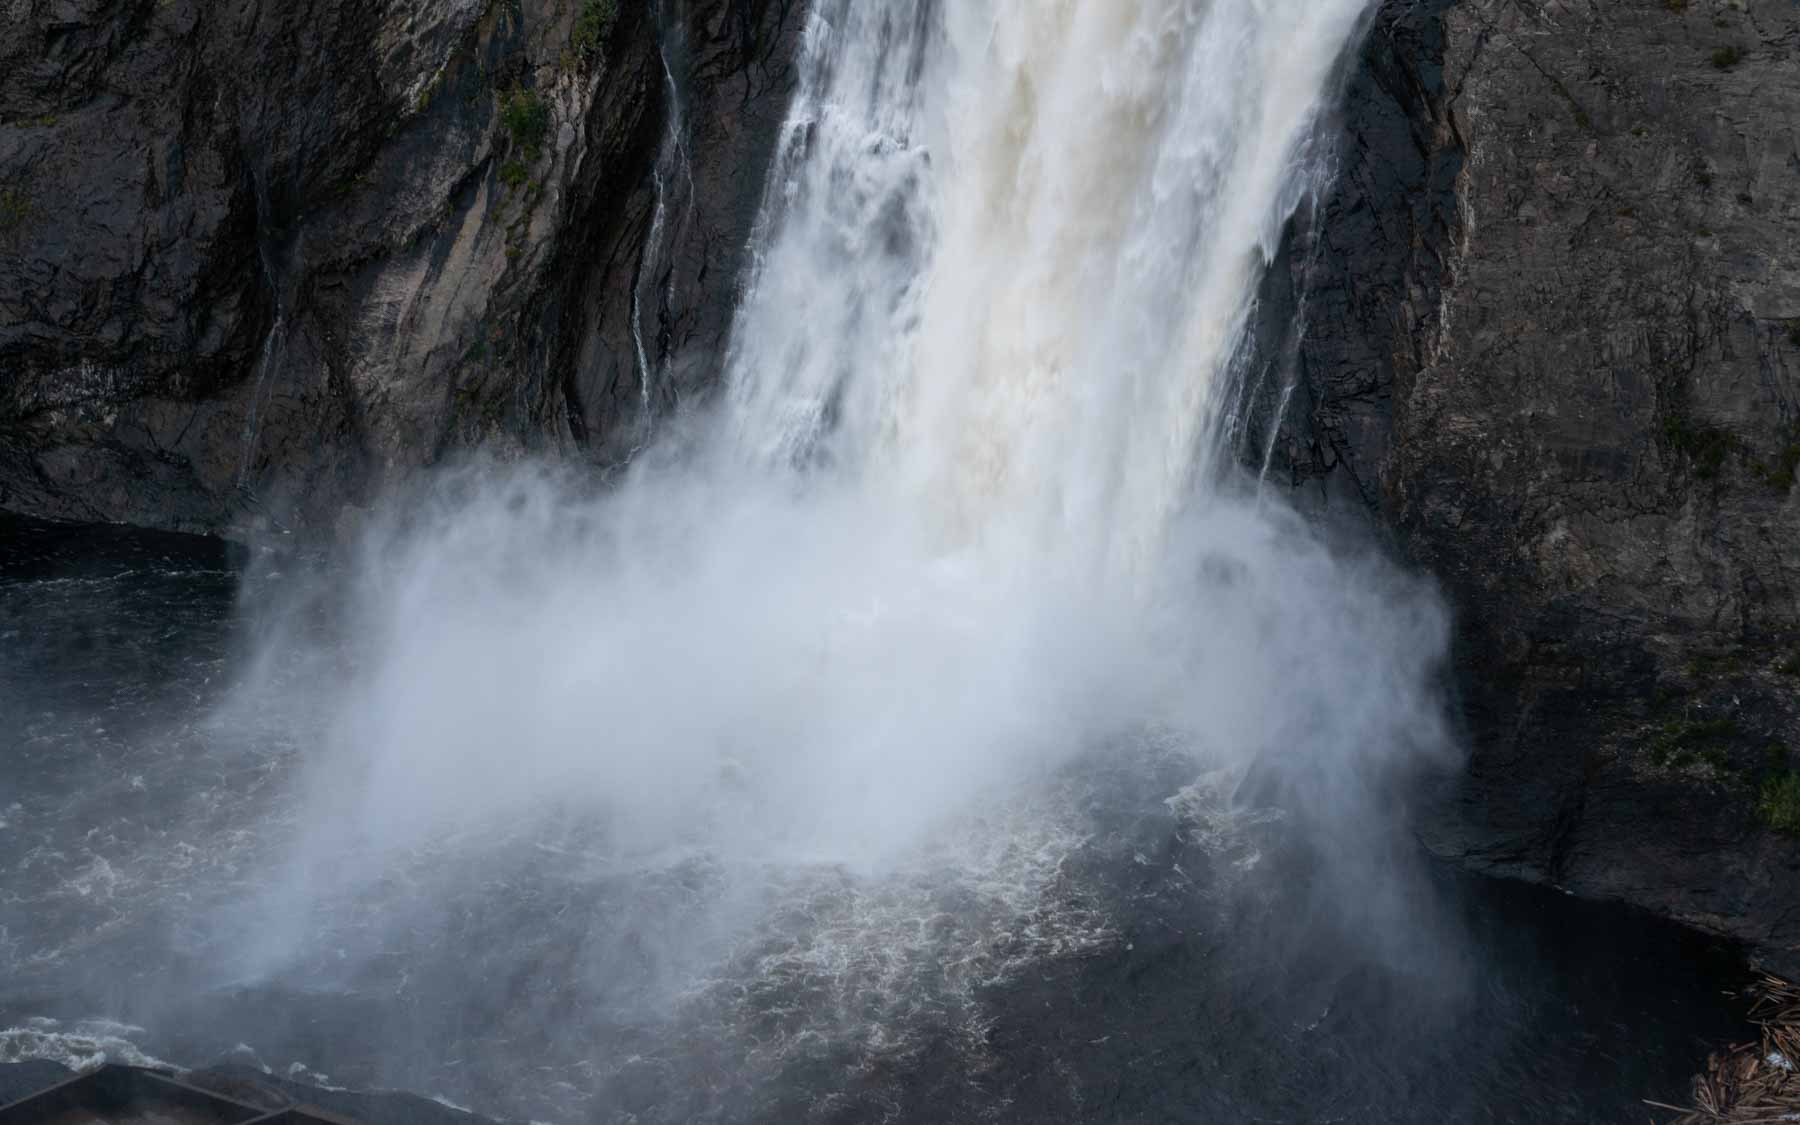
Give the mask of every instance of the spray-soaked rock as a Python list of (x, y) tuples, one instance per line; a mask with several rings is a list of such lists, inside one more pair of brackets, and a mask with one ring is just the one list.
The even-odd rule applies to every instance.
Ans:
[(609, 430), (638, 423), (613, 413), (607, 390), (631, 348), (621, 311), (631, 308), (630, 278), (648, 220), (651, 170), (671, 112), (661, 42), (680, 43), (688, 141), (700, 153), (687, 202), (692, 213), (662, 254), (678, 277), (663, 289), (664, 354), (717, 347), (754, 207), (760, 152), (784, 102), (797, 15), (784, 0), (671, 4), (664, 29), (650, 5), (597, 6), (587, 25), (578, 0), (206, 5), (188, 0), (62, 4), (18, 0), (6, 7), (0, 39), (0, 507), (40, 514), (200, 530), (329, 526), (339, 508), (409, 470), (476, 442), (511, 449), (607, 447)]
[(1433, 846), (1479, 867), (1636, 902), (1753, 943), (1769, 959), (1791, 967), (1800, 956), (1800, 843), (1780, 832), (1782, 782), (1800, 760), (1794, 672), (1800, 669), (1800, 510), (1793, 499), (1800, 427), (1800, 281), (1790, 265), (1800, 238), (1800, 163), (1794, 128), (1800, 97), (1793, 52), (1800, 11), (1782, 0), (1624, 4), (1437, 1), (1385, 5), (1349, 89), (1343, 168), (1315, 239), (1299, 238), (1288, 277), (1309, 304), (1301, 361), (1305, 403), (1280, 437), (1277, 460), (1308, 493), (1359, 500), (1391, 527), (1403, 551), (1442, 580), (1458, 612), (1458, 663), (1473, 764), (1447, 791), (1429, 836)]

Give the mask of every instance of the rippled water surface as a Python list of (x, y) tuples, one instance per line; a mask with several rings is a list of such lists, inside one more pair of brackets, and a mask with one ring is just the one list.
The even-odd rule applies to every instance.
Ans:
[[(552, 1121), (1645, 1121), (1644, 1096), (1677, 1101), (1707, 1047), (1734, 1035), (1733, 962), (1724, 951), (1631, 912), (1420, 869), (1407, 912), (1373, 920), (1320, 888), (1278, 814), (1239, 809), (1212, 792), (1191, 759), (1147, 741), (1097, 750), (984, 812), (983, 838), (1020, 851), (981, 868), (1020, 887), (947, 881), (931, 848), (880, 873), (804, 863), (749, 874), (717, 851), (629, 862), (579, 810), (522, 823), (476, 847), (448, 838), (397, 860), (378, 883), (295, 906), (291, 863), (305, 762), (323, 721), (266, 693), (250, 708), (229, 690), (248, 670), (254, 603), (281, 585), (281, 565), (261, 557), (240, 589), (240, 554), (204, 541), (7, 521), (0, 537), (0, 1056), (204, 1064), (227, 1057), (330, 1083), (411, 1088), (497, 1115)], [(332, 672), (291, 667), (261, 673), (276, 685)]]

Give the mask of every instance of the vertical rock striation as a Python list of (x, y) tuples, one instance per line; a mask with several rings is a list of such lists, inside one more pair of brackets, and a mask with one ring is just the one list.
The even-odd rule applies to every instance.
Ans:
[(198, 0), (7, 0), (0, 43), (0, 506), (50, 515), (202, 530), (325, 525), (384, 481), (464, 447), (606, 449), (611, 430), (636, 423), (612, 401), (629, 268), (644, 235), (647, 186), (671, 113), (658, 18), (681, 25), (689, 56), (687, 143), (703, 151), (686, 221), (665, 253), (675, 270), (660, 348), (690, 372), (705, 371), (728, 312), (761, 171), (786, 98), (799, 15), (791, 0), (665, 0), (669, 8), (594, 0), (488, 0), (199, 4)]

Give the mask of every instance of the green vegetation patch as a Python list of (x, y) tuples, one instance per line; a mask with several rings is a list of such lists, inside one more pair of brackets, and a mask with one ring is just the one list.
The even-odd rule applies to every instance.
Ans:
[(503, 98), (500, 121), (527, 160), (536, 160), (550, 129), (550, 114), (548, 104), (535, 92), (517, 88)]
[(1739, 673), (1745, 669), (1747, 662), (1744, 652), (1739, 649), (1696, 653), (1690, 658), (1686, 670), (1690, 677), (1714, 679)]
[(1760, 819), (1771, 829), (1791, 835), (1800, 835), (1800, 771), (1782, 770), (1766, 778), (1761, 789), (1757, 809)]
[(1758, 473), (1773, 489), (1784, 494), (1792, 490), (1800, 470), (1800, 436), (1792, 436), (1778, 452), (1772, 462), (1766, 463), (1759, 462), (1756, 466)]
[(1726, 70), (1736, 66), (1742, 59), (1742, 54), (1737, 47), (1730, 45), (1718, 47), (1711, 55), (1711, 61), (1715, 68), (1722, 70)]
[(1748, 448), (1741, 438), (1719, 427), (1698, 422), (1684, 409), (1668, 410), (1663, 417), (1663, 437), (1668, 447), (1691, 460), (1696, 476), (1706, 481), (1717, 478), (1730, 456), (1746, 454)]
[(1702, 763), (1721, 770), (1728, 765), (1724, 744), (1739, 736), (1739, 725), (1731, 717), (1706, 720), (1678, 720), (1663, 724), (1652, 738), (1649, 751), (1652, 762), (1657, 766), (1683, 768)]
[(617, 0), (582, 0), (581, 8), (576, 20), (571, 38), (571, 46), (582, 59), (590, 59), (597, 54), (610, 38), (618, 17)]
[(518, 159), (514, 159), (504, 162), (499, 171), (499, 178), (508, 188), (515, 189), (524, 184), (528, 179), (529, 171), (526, 165)]
[(428, 110), (445, 83), (448, 67), (442, 69), (421, 89), (415, 101), (414, 112), (418, 114), (423, 114)]
[(0, 233), (9, 232), (23, 225), (31, 213), (31, 203), (22, 189), (7, 187), (0, 189)]

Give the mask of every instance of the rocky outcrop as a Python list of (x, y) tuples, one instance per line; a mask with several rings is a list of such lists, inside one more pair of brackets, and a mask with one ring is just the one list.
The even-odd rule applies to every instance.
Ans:
[[(592, 0), (382, 0), (376, 3), (161, 0), (7, 0), (0, 43), (0, 508), (201, 531), (324, 525), (385, 481), (465, 446), (609, 453), (640, 420), (620, 388), (637, 383), (631, 334), (636, 293), (653, 293), (651, 364), (677, 374), (705, 369), (720, 340), (754, 210), (743, 185), (758, 183), (785, 101), (800, 16), (791, 0), (670, 0), (659, 6)], [(685, 151), (705, 151), (686, 175), (680, 215), (646, 253), (658, 162), (674, 123)], [(634, 284), (649, 257), (665, 276), (653, 287)]]
[(1467, 775), (1446, 781), (1424, 824), (1433, 848), (1481, 868), (1635, 902), (1752, 943), (1764, 960), (1793, 970), (1800, 955), (1800, 759), (1800, 497), (1800, 65), (1800, 10), (1787, 0), (1528, 0), (1431, 0), (1384, 5), (1351, 87), (1344, 166), (1314, 236), (1298, 239), (1289, 274), (1307, 300), (1309, 331), (1299, 353), (1306, 402), (1278, 443), (1297, 488), (1373, 509), (1409, 558), (1440, 577), (1458, 618), (1457, 670), (1472, 760)]
[[(350, 1125), (360, 1121), (385, 1125), (491, 1125), (488, 1119), (428, 1098), (397, 1092), (370, 1093), (314, 1086), (284, 1078), (239, 1064), (226, 1063), (199, 1070), (172, 1073), (162, 1068), (110, 1068), (106, 1073), (126, 1072), (175, 1079), (185, 1085), (275, 1114), (291, 1108), (302, 1110), (308, 1120), (316, 1120), (321, 1109)], [(0, 1107), (27, 1100), (75, 1077), (76, 1073), (56, 1061), (34, 1060), (0, 1062)], [(137, 1119), (168, 1120), (167, 1116), (146, 1115)], [(81, 1116), (78, 1112), (64, 1115), (62, 1119)]]

